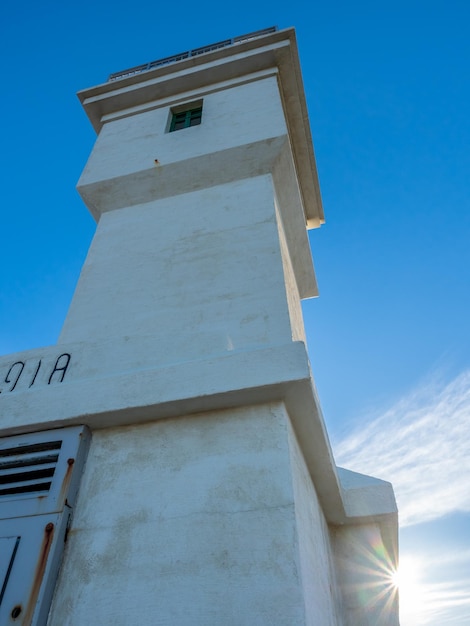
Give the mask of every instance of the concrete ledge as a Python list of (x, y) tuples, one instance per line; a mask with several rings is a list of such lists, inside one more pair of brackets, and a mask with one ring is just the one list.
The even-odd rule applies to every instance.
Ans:
[(347, 524), (359, 525), (374, 522), (379, 525), (382, 540), (392, 564), (396, 567), (398, 560), (398, 511), (394, 493), (391, 483), (376, 478), (351, 471), (337, 466), (337, 471), (341, 486), (343, 503)]
[[(77, 186), (79, 193), (97, 222), (102, 213), (204, 189), (246, 178), (250, 178), (270, 173), (274, 162), (287, 140), (285, 136), (269, 138), (255, 143), (215, 152), (205, 154), (189, 159), (167, 163), (162, 162), (157, 165), (149, 162), (149, 169), (139, 171), (110, 179), (96, 181), (90, 180), (90, 176), (83, 174)], [(186, 175), (191, 171), (191, 176)]]
[[(336, 525), (357, 524), (373, 521), (383, 525), (389, 547), (396, 545), (397, 517), (393, 491), (389, 483), (344, 470), (337, 471), (320, 407), (311, 376), (307, 352), (304, 344), (299, 342), (262, 349), (233, 352), (207, 359), (170, 364), (157, 368), (151, 366), (153, 347), (148, 340), (140, 338), (140, 346), (133, 340), (99, 344), (63, 344), (2, 357), (0, 361), (0, 380), (9, 382), (0, 384), (0, 437), (85, 423), (93, 430), (254, 404), (284, 401), (328, 522)], [(16, 363), (24, 363), (22, 373), (11, 390), (21, 366)]]
[[(300, 342), (263, 349), (233, 352), (200, 360), (175, 363), (156, 368), (151, 364), (154, 347), (149, 338), (140, 338), (138, 342), (133, 340), (98, 344), (66, 344), (10, 355), (0, 359), (0, 380), (9, 378), (10, 383), (0, 386), (1, 435), (6, 435), (67, 425), (73, 423), (86, 423), (96, 429), (245, 404), (283, 399), (289, 385), (310, 381), (309, 365), (305, 346)], [(58, 358), (65, 354), (70, 355), (70, 362), (63, 376), (57, 369), (51, 380), (51, 373)], [(13, 389), (13, 384), (21, 365), (10, 371), (12, 364), (24, 363), (24, 369)], [(40, 360), (42, 365), (32, 386), (31, 383)]]
[(343, 499), (347, 516), (361, 522), (366, 518), (370, 521), (373, 518), (376, 522), (382, 515), (396, 514), (398, 511), (393, 490), (391, 483), (375, 478), (338, 467), (337, 469), (343, 493)]

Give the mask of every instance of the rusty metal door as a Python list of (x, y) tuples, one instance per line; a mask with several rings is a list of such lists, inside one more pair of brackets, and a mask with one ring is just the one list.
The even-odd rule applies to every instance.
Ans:
[(71, 518), (90, 438), (89, 432), (85, 426), (0, 438), (0, 626), (43, 626), (46, 622), (68, 527)]

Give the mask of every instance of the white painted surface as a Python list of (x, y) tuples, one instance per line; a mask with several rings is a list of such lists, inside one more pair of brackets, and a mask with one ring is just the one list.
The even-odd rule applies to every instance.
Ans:
[(271, 176), (261, 176), (104, 214), (101, 218), (60, 337), (60, 342), (93, 341), (114, 337), (147, 335), (158, 342), (155, 364), (171, 363), (225, 353), (242, 348), (264, 347), (290, 341), (292, 336), (284, 285), (284, 278), (276, 220)]
[[(201, 158), (210, 153), (221, 152), (233, 148), (288, 135), (282, 108), (276, 76), (245, 84), (230, 86), (224, 85), (222, 89), (217, 89), (217, 85), (212, 85), (212, 92), (204, 96), (202, 121), (200, 125), (171, 133), (168, 130), (172, 107), (193, 99), (180, 93), (174, 100), (161, 105), (156, 94), (154, 109), (142, 112), (106, 123), (101, 130), (78, 185), (79, 189), (100, 181), (112, 180), (147, 170), (155, 171), (155, 158), (159, 161), (160, 167), (168, 167), (172, 164), (197, 158)], [(218, 168), (212, 171), (212, 178), (204, 182), (204, 186), (217, 183), (222, 171)], [(178, 187), (174, 187), (168, 193), (178, 193)], [(236, 177), (237, 163), (231, 165)]]
[(211, 86), (231, 81), (239, 83), (241, 79), (250, 80), (254, 76), (275, 72), (280, 76), (278, 82), (282, 101), (285, 105), (284, 111), (299, 179), (300, 192), (304, 206), (304, 213), (310, 227), (318, 227), (324, 221), (308, 117), (298, 56), (294, 29), (290, 28), (272, 34), (266, 37), (251, 39), (235, 46), (231, 46), (173, 64), (161, 66), (145, 73), (114, 82), (110, 82), (82, 91), (78, 95), (95, 129), (99, 132), (105, 122), (129, 113), (151, 108), (156, 98), (165, 101), (169, 98), (181, 98), (190, 92), (192, 97), (207, 93)]
[[(245, 77), (245, 82), (234, 80), (212, 85), (201, 93), (188, 92), (176, 94), (173, 99), (156, 95), (144, 110), (123, 109), (121, 117), (115, 115), (104, 124), (78, 184), (78, 189), (96, 220), (105, 212), (143, 204), (166, 198), (269, 173), (274, 175), (279, 207), (284, 216), (287, 241), (301, 298), (316, 295), (316, 286), (306, 229), (304, 211), (277, 79), (277, 73), (273, 67), (270, 77), (260, 73)], [(168, 132), (173, 107), (182, 103), (200, 102), (204, 103), (201, 125), (174, 132)], [(197, 223), (199, 206), (196, 198), (193, 213), (188, 216)], [(193, 200), (188, 200), (189, 208)]]
[(302, 592), (305, 608), (305, 626), (338, 626), (343, 623), (341, 610), (340, 593), (336, 583), (335, 565), (333, 561), (328, 527), (303, 455), (291, 425), (289, 424), (289, 441), (291, 461), (291, 470), (294, 495), (298, 546), (302, 579)]
[(279, 236), (281, 255), (284, 273), (285, 289), (289, 314), (291, 322), (292, 338), (295, 341), (301, 341), (306, 345), (306, 340), (301, 303), (298, 286), (296, 280), (291, 255), (290, 255), (285, 233), (284, 222), (279, 212), (278, 204), (276, 202), (276, 212)]
[[(0, 367), (9, 372), (14, 359), (24, 360), (25, 374), (13, 389), (9, 373), (1, 397), (2, 435), (84, 422), (93, 429), (93, 440), (51, 617), (50, 626), (93, 624), (244, 625), (386, 626), (398, 623), (396, 603), (384, 622), (379, 608), (361, 605), (357, 582), (373, 583), (371, 577), (357, 577), (363, 549), (375, 542), (388, 548), (392, 564), (396, 557), (396, 508), (390, 484), (345, 471), (337, 472), (310, 372), (304, 340), (300, 299), (316, 292), (304, 216), (317, 223), (322, 220), (315, 179), (307, 179), (313, 157), (292, 31), (276, 36), (271, 47), (248, 46), (249, 62), (240, 62), (240, 49), (215, 54), (213, 66), (197, 60), (186, 75), (171, 68), (117, 85), (96, 87), (83, 96), (94, 117), (102, 109), (107, 119), (78, 187), (99, 223), (58, 345), (0, 359)], [(166, 134), (170, 104), (198, 97), (197, 86), (205, 91), (202, 126)], [(72, 355), (64, 380), (49, 379), (51, 365), (62, 351)], [(39, 359), (44, 367), (30, 385)], [(250, 77), (239, 79), (248, 66)]]
[(77, 510), (66, 548), (66, 559), (60, 575), (49, 626), (73, 626), (87, 624), (195, 626), (244, 626), (297, 626), (305, 623), (293, 490), (290, 472), (288, 417), (282, 405), (277, 404), (167, 420), (148, 425), (101, 431), (94, 434), (77, 506)]
[[(86, 422), (93, 429), (143, 422), (197, 412), (284, 400), (299, 436), (309, 470), (315, 481), (325, 514), (330, 522), (343, 523), (347, 520), (335, 466), (317, 397), (312, 383), (307, 353), (303, 343), (294, 342), (265, 349), (233, 351), (220, 358), (199, 359), (159, 368), (152, 367), (154, 353), (159, 347), (146, 338), (126, 338), (99, 343), (61, 344), (61, 350), (68, 349), (72, 358), (64, 381), (49, 385), (44, 381), (28, 389), (28, 377), (13, 391), (2, 395), (2, 423), (4, 435)], [(39, 355), (44, 353), (40, 350), (14, 355), (26, 362), (25, 370), (33, 371)], [(5, 368), (11, 366), (8, 358)], [(51, 352), (50, 348), (45, 351), (46, 356)]]
[(272, 169), (276, 203), (279, 213), (280, 222), (284, 233), (285, 241), (295, 278), (298, 291), (298, 296), (302, 299), (318, 295), (312, 256), (305, 223), (302, 198), (300, 192), (298, 175), (291, 144), (286, 142), (277, 156)]
[(395, 556), (388, 552), (383, 541), (383, 532), (378, 523), (364, 523), (351, 526), (338, 527), (333, 530), (337, 576), (342, 592), (343, 618), (342, 625), (347, 626), (396, 626), (398, 622), (398, 595), (391, 578)]

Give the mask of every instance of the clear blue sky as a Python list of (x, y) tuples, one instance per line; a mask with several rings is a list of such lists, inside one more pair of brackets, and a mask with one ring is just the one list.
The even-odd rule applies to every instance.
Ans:
[(324, 207), (327, 223), (310, 234), (321, 297), (305, 303), (304, 310), (312, 368), (338, 463), (393, 481), (401, 513), (401, 555), (417, 567), (414, 597), (402, 619), (402, 626), (470, 624), (470, 335), (468, 328), (470, 304), (470, 83), (470, 4), (463, 0), (372, 2), (241, 1), (225, 5), (209, 1), (172, 3), (107, 1), (25, 3), (4, 5), (0, 19), (2, 140), (0, 176), (2, 195), (0, 242), (0, 355), (56, 342), (95, 226), (74, 188), (95, 136), (74, 92), (105, 81), (109, 73), (158, 58), (272, 25), (296, 27)]

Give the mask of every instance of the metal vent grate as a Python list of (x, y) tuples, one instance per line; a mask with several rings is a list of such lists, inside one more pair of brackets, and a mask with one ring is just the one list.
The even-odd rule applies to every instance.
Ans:
[(77, 495), (79, 483), (90, 441), (90, 433), (84, 425), (53, 430), (0, 437), (0, 626), (14, 623), (23, 626), (44, 626), (48, 620), (49, 609), (63, 549), (67, 530)]
[(40, 493), (44, 494), (49, 491), (59, 457), (59, 452), (62, 446), (62, 440), (57, 440), (13, 447), (0, 450), (0, 498), (20, 495)]

